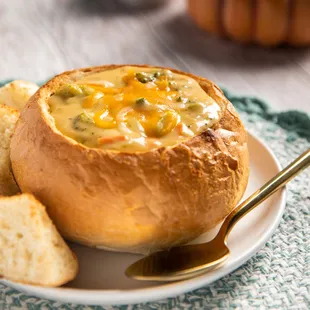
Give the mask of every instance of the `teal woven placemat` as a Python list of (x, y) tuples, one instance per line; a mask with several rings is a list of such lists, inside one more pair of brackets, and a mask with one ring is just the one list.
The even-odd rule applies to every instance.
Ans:
[[(236, 271), (209, 285), (180, 296), (156, 302), (127, 306), (104, 307), (63, 304), (28, 296), (15, 290), (0, 284), (0, 310), (15, 309), (28, 309), (32, 310), (51, 309), (77, 309), (81, 310), (92, 309), (96, 310), (107, 309), (235, 309), (310, 309), (310, 170), (309, 168), (288, 185), (288, 192), (286, 209), (279, 227), (262, 250)], [(275, 153), (283, 166), (287, 164), (310, 146), (310, 119), (308, 115), (299, 111), (294, 111), (275, 113), (263, 101), (256, 98), (235, 96), (227, 92), (225, 93), (238, 110), (248, 130), (263, 139)]]

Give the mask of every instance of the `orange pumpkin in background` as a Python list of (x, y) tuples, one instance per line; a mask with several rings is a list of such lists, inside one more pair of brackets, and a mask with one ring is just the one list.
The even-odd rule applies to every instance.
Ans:
[(310, 45), (310, 0), (188, 0), (188, 10), (197, 25), (201, 28), (216, 35), (225, 36), (237, 41), (245, 43), (255, 43), (266, 46), (275, 46), (283, 43), (287, 43), (296, 46), (301, 46)]

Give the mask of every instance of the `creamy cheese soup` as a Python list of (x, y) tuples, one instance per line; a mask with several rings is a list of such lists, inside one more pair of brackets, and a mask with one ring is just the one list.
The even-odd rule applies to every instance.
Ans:
[(196, 135), (212, 125), (218, 120), (219, 106), (200, 86), (195, 80), (187, 76), (173, 73), (168, 70), (153, 68), (129, 67), (127, 66), (88, 75), (73, 83), (62, 85), (49, 99), (50, 112), (54, 119), (57, 129), (67, 136), (88, 147), (129, 152), (143, 152), (166, 146), (171, 146)]

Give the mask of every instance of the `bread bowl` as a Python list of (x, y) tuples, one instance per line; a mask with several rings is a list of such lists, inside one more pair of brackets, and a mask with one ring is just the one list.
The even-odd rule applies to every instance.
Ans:
[[(86, 245), (118, 251), (146, 253), (190, 241), (219, 223), (235, 206), (242, 196), (247, 184), (249, 169), (246, 131), (234, 108), (217, 86), (210, 81), (178, 70), (156, 67), (132, 65), (109, 65), (70, 71), (60, 74), (42, 86), (30, 100), (21, 114), (11, 145), (12, 168), (17, 182), (23, 192), (30, 192), (46, 205), (48, 213), (64, 237)], [(124, 102), (132, 109), (140, 123), (132, 136), (125, 134), (125, 141), (116, 140), (117, 147), (113, 147), (110, 140), (104, 139), (105, 146), (95, 145), (85, 138), (84, 133), (91, 136), (87, 126), (92, 126), (95, 137), (98, 132), (96, 118), (90, 112), (89, 98), (96, 99), (95, 107), (102, 106), (112, 109), (117, 105), (115, 95), (117, 99), (123, 112)], [(188, 133), (189, 124), (184, 120), (187, 114), (171, 107), (175, 104), (185, 104), (184, 111), (188, 111), (186, 104), (195, 103), (194, 99), (202, 99), (204, 114), (190, 114), (196, 116), (192, 134)], [(79, 129), (76, 137), (72, 131), (75, 120), (81, 120), (79, 114), (70, 115), (71, 105), (90, 115), (92, 124)], [(153, 109), (152, 102), (160, 110), (146, 114), (155, 117), (168, 114), (173, 118), (163, 127), (159, 120), (153, 129), (153, 121), (142, 123), (148, 116), (143, 112), (145, 107)], [(156, 97), (147, 93), (146, 102), (141, 102), (141, 92), (145, 94), (145, 87), (155, 91)], [(116, 131), (124, 133), (123, 122), (116, 119)], [(95, 93), (80, 94), (90, 85), (96, 89)], [(158, 134), (158, 124), (170, 133)], [(135, 139), (137, 133), (144, 142), (140, 145)], [(103, 131), (103, 135), (111, 133), (109, 125)], [(202, 116), (204, 120), (203, 126), (197, 123)], [(164, 92), (164, 102), (159, 98)], [(100, 94), (96, 100), (98, 85)], [(106, 113), (100, 119), (106, 121)], [(196, 92), (192, 97), (191, 88)]]

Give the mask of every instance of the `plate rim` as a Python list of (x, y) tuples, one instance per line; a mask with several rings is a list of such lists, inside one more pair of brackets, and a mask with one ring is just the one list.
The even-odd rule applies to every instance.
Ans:
[[(211, 283), (231, 273), (242, 265), (259, 251), (266, 243), (278, 227), (283, 215), (285, 209), (287, 193), (286, 187), (278, 191), (280, 196), (278, 211), (274, 220), (268, 229), (260, 239), (244, 252), (240, 258), (226, 268), (221, 268), (217, 269), (215, 274), (210, 277), (205, 274), (186, 280), (161, 284), (151, 287), (128, 289), (85, 289), (65, 287), (52, 288), (16, 283), (1, 278), (0, 283), (4, 284), (28, 295), (31, 294), (37, 297), (59, 302), (87, 305), (127, 305), (160, 300), (173, 297), (195, 290)], [(279, 171), (282, 169), (281, 164), (271, 149), (265, 142), (250, 131), (248, 131), (248, 135), (257, 142), (262, 145), (269, 154), (273, 161)]]

